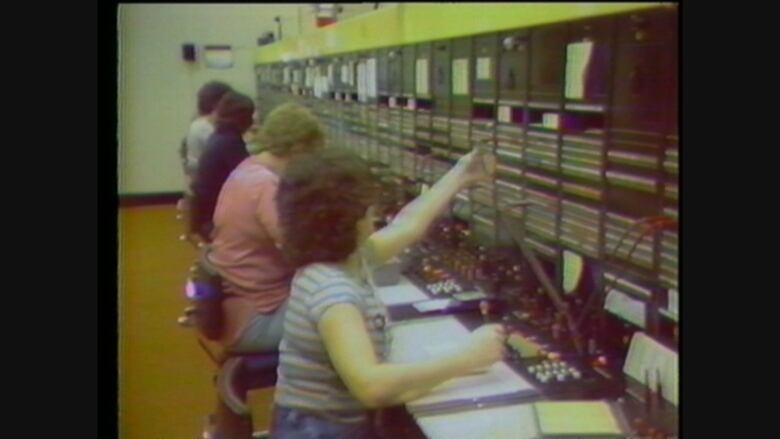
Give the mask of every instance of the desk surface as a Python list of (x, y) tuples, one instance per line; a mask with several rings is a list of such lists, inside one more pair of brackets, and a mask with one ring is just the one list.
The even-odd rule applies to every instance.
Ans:
[[(469, 375), (452, 379), (436, 387), (427, 395), (407, 404), (407, 409), (414, 414), (426, 411), (451, 410), (471, 404), (481, 399), (501, 396), (502, 399), (538, 395), (538, 390), (504, 362), (499, 362), (484, 370)], [(467, 339), (471, 332), (453, 316), (444, 316), (435, 318), (392, 323), (390, 329), (391, 340), (390, 361), (401, 363), (417, 362), (446, 356), (458, 350)]]
[(430, 438), (446, 438), (479, 439), (485, 438), (498, 439), (532, 439), (537, 437), (538, 433), (531, 404), (516, 404), (496, 407), (420, 417), (415, 419), (425, 435)]
[[(422, 432), (431, 439), (444, 438), (497, 438), (530, 439), (538, 436), (538, 429), (534, 420), (532, 402), (549, 398), (541, 389), (537, 389), (518, 372), (517, 368), (505, 362), (499, 362), (485, 373), (451, 380), (439, 386), (430, 394), (405, 406)], [(379, 293), (380, 299), (388, 306), (391, 317), (391, 338), (390, 361), (405, 362), (418, 361), (444, 355), (458, 348), (459, 342), (464, 340), (470, 331), (485, 322), (477, 312), (459, 314), (455, 316), (441, 315), (427, 316), (415, 315), (408, 304), (429, 298), (426, 294), (405, 278), (397, 286), (383, 287)], [(493, 403), (461, 404), (470, 398), (482, 398)], [(673, 416), (676, 425), (676, 407), (670, 406), (664, 413), (665, 417)], [(636, 403), (628, 401), (629, 412), (636, 412)], [(590, 399), (587, 392), (573, 397), (580, 399)], [(510, 396), (502, 400), (502, 395)], [(446, 403), (456, 401), (456, 405)]]

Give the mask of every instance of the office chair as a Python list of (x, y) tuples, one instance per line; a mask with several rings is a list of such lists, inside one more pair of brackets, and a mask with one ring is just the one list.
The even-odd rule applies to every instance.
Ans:
[(221, 304), (224, 297), (222, 289), (222, 279), (208, 259), (209, 246), (203, 245), (199, 257), (191, 269), (191, 274), (185, 289), (187, 297), (193, 305), (186, 308), (183, 315), (178, 318), (178, 324), (183, 327), (194, 327), (198, 332), (198, 342), (218, 368), (214, 377), (217, 393), (217, 407), (215, 413), (208, 417), (206, 429), (203, 434), (202, 439), (247, 439), (268, 438), (268, 431), (253, 432), (251, 412), (247, 404), (247, 395), (249, 390), (273, 387), (277, 378), (276, 371), (278, 364), (278, 351), (254, 353), (237, 353), (225, 350), (217, 354), (207, 347), (203, 339), (216, 340), (221, 336), (223, 321)]

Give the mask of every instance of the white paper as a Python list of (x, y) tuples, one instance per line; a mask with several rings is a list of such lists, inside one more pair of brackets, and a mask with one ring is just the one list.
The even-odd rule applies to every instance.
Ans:
[(458, 351), (459, 347), (458, 343), (454, 341), (451, 341), (424, 347), (426, 354), (431, 358), (440, 358), (448, 356), (454, 354)]
[[(657, 370), (661, 380), (662, 393), (665, 399), (677, 405), (679, 400), (679, 357), (677, 353), (656, 341), (642, 332), (636, 332), (632, 338), (623, 368), (623, 372), (642, 383), (649, 384), (650, 389), (655, 390), (657, 382)], [(649, 383), (645, 383), (645, 376), (649, 377)]]
[(511, 107), (509, 106), (504, 105), (500, 105), (498, 109), (498, 119), (500, 122), (509, 123), (511, 122)]
[(365, 66), (363, 62), (359, 62), (357, 65), (357, 87), (358, 101), (363, 101), (365, 92)]
[(572, 43), (567, 45), (567, 57), (565, 73), (565, 97), (569, 99), (581, 99), (585, 97), (585, 77), (587, 68), (593, 49), (593, 42), (587, 41), (585, 42)]
[(427, 96), (429, 93), (429, 84), (428, 63), (428, 59), (417, 59), (416, 64), (416, 92), (418, 95)]
[(604, 308), (616, 315), (642, 328), (645, 328), (645, 306), (644, 302), (633, 298), (618, 290), (613, 289), (608, 292), (605, 302)]
[(328, 89), (328, 77), (321, 76), (316, 78), (314, 89), (315, 96), (319, 98), (323, 98)]
[(560, 115), (556, 113), (543, 113), (543, 126), (547, 128), (558, 129), (560, 125)]
[(376, 58), (370, 58), (367, 62), (367, 93), (368, 97), (374, 98), (377, 97), (377, 62)]
[[(438, 318), (417, 320), (409, 322), (393, 323), (390, 328), (391, 336), (390, 361), (395, 363), (418, 362), (436, 358), (458, 350), (467, 342), (470, 332), (452, 316)], [(424, 396), (406, 404), (411, 409), (427, 404), (469, 398), (474, 398), (506, 394), (535, 388), (503, 362), (494, 364), (484, 372), (456, 378), (443, 383)]]
[(342, 65), (341, 68), (341, 80), (342, 84), (347, 84), (348, 82), (349, 77), (348, 76), (348, 69), (347, 65)]
[(468, 59), (457, 59), (452, 61), (452, 91), (453, 95), (469, 95), (469, 82)]
[[(455, 340), (464, 340), (469, 334), (468, 330), (452, 316), (447, 316), (396, 323), (391, 326), (392, 344), (390, 354), (390, 361), (398, 363), (423, 361), (430, 358), (429, 353), (424, 350), (424, 346), (433, 346), (437, 344), (449, 343)], [(421, 339), (420, 334), (426, 334)]]
[(477, 80), (490, 80), (492, 75), (491, 64), (491, 57), (481, 57), (477, 59)]
[(428, 299), (428, 296), (406, 278), (402, 276), (397, 285), (382, 287), (378, 287), (376, 290), (379, 299), (387, 306), (411, 303)]
[(510, 368), (503, 362), (493, 364), (486, 372), (452, 379), (436, 387), (429, 394), (406, 404), (410, 410), (424, 405), (455, 400), (485, 397), (509, 394), (524, 390), (530, 390), (534, 387)]
[(455, 302), (450, 299), (436, 299), (422, 302), (417, 302), (413, 304), (415, 309), (420, 312), (425, 312), (443, 310)]
[(534, 412), (532, 404), (515, 404), (517, 405), (504, 406), (427, 416), (415, 416), (417, 422), (426, 437), (433, 439), (449, 439), (453, 438), (466, 439), (533, 439), (538, 437)]
[(667, 310), (676, 315), (679, 313), (679, 293), (677, 289), (668, 289), (668, 303)]

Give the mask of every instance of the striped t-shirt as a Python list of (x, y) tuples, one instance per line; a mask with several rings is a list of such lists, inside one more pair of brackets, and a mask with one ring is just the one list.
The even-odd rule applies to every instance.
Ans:
[(281, 406), (309, 411), (340, 422), (356, 422), (364, 420), (368, 409), (351, 395), (332, 364), (317, 328), (318, 321), (330, 306), (343, 303), (350, 303), (356, 306), (362, 313), (377, 356), (381, 361), (386, 358), (388, 345), (384, 328), (387, 321), (387, 310), (368, 286), (353, 278), (338, 264), (310, 264), (296, 273), (291, 285), (291, 291), (284, 323), (284, 331), (279, 350), (280, 355), (275, 396), (275, 403)]

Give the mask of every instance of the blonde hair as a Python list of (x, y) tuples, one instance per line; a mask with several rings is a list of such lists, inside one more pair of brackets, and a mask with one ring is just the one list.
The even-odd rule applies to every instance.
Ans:
[(284, 157), (290, 154), (292, 149), (297, 146), (302, 148), (299, 152), (307, 152), (314, 151), (324, 146), (325, 134), (322, 125), (309, 109), (294, 103), (286, 103), (277, 107), (266, 117), (258, 134), (261, 150), (268, 151), (277, 156)]

